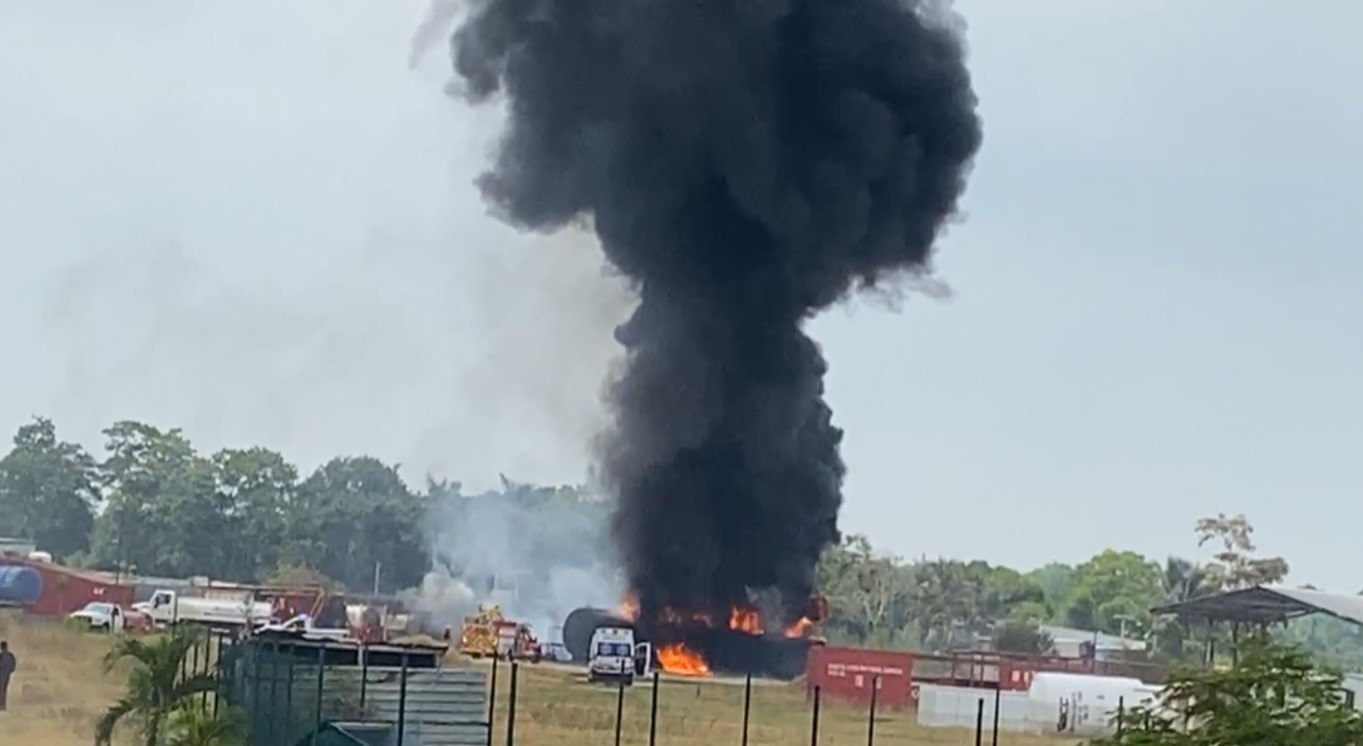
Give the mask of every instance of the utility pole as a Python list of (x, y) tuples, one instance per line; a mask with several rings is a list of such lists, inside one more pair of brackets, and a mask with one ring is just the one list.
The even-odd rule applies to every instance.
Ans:
[(381, 569), (382, 564), (380, 560), (375, 562), (373, 589), (373, 595), (378, 596), (380, 587)]

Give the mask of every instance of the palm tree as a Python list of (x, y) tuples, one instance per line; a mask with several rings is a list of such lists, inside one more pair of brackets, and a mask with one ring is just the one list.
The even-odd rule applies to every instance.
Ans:
[(228, 708), (215, 715), (200, 707), (188, 706), (172, 712), (165, 722), (166, 746), (239, 746), (245, 743), (243, 736), (245, 732), (244, 724), (236, 711)]
[(1214, 590), (1214, 579), (1206, 567), (1185, 559), (1171, 556), (1167, 559), (1162, 579), (1162, 588), (1166, 603), (1179, 603), (1194, 599)]
[[(1171, 556), (1167, 559), (1161, 579), (1161, 588), (1164, 604), (1175, 604), (1189, 601), (1217, 590), (1218, 577), (1205, 566), (1185, 559)], [(1186, 654), (1185, 643), (1190, 631), (1182, 621), (1175, 619), (1157, 621), (1155, 646), (1166, 655), (1175, 660), (1183, 660)]]
[(131, 660), (133, 665), (124, 697), (111, 706), (96, 724), (95, 746), (109, 746), (115, 727), (127, 717), (139, 722), (145, 746), (162, 746), (162, 735), (167, 718), (177, 711), (186, 709), (194, 697), (214, 690), (217, 682), (211, 674), (181, 675), (187, 656), (199, 642), (200, 635), (187, 628), (180, 628), (159, 639), (152, 641), (129, 637), (120, 638), (104, 658), (104, 665), (107, 673), (124, 660)]

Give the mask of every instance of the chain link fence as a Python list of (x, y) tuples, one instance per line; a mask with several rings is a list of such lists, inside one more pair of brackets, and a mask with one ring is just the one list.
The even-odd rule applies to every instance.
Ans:
[(189, 663), (218, 673), (222, 685), (211, 707), (231, 706), (245, 719), (251, 746), (635, 746), (732, 744), (736, 746), (874, 746), (878, 743), (947, 746), (1029, 746), (1064, 742), (1056, 737), (1013, 731), (999, 719), (1008, 720), (1006, 702), (992, 691), (979, 689), (962, 696), (957, 715), (940, 727), (929, 727), (913, 708), (890, 708), (877, 701), (854, 703), (828, 697), (820, 688), (748, 678), (681, 679), (654, 673), (631, 686), (588, 684), (581, 670), (557, 665), (495, 662), (442, 667), (440, 650), (266, 638), (218, 639)]

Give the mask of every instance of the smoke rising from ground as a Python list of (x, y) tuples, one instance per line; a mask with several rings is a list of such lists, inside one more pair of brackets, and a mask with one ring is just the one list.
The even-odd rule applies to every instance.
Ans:
[(607, 505), (574, 488), (539, 488), (505, 482), (502, 490), (469, 496), (460, 493), (457, 485), (442, 485), (433, 490), (434, 500), (428, 520), (433, 567), (418, 592), (414, 607), (428, 614), (433, 624), (456, 629), (464, 616), (475, 612), (479, 604), (498, 603), (507, 617), (530, 624), (542, 639), (556, 639), (558, 627), (572, 610), (584, 604), (612, 604), (620, 598), (621, 586), (611, 568), (615, 566), (606, 535)]
[(629, 278), (640, 299), (635, 314), (616, 334), (629, 353), (626, 370), (609, 395), (616, 421), (603, 444), (603, 477), (618, 497), (613, 531), (645, 613), (670, 605), (721, 615), (756, 589), (777, 588), (791, 617), (804, 608), (821, 550), (836, 539), (844, 467), (839, 454), (840, 433), (823, 398), (824, 359), (801, 325), (854, 289), (928, 273), (931, 249), (944, 222), (953, 214), (982, 136), (961, 39), (943, 5), (894, 0), (695, 0), (630, 4), (606, 0), (485, 0), (474, 5), (454, 36), (455, 65), (473, 102), (503, 95), (512, 112), (493, 168), (478, 181), (486, 199), (505, 220), (524, 229), (553, 232), (582, 216), (591, 216), (608, 259)]

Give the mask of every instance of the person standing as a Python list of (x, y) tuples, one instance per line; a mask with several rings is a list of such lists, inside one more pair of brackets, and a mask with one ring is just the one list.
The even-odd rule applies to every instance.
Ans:
[(7, 641), (0, 641), (0, 711), (5, 711), (7, 707), (7, 694), (11, 678), (17, 666), (17, 661), (14, 655), (9, 649)]

